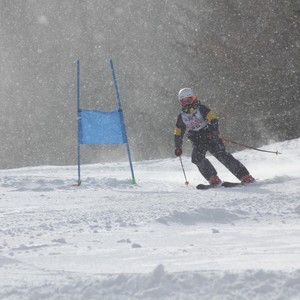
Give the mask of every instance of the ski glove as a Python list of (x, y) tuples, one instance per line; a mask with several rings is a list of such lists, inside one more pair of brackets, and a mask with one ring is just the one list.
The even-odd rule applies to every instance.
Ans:
[(179, 147), (175, 149), (175, 156), (181, 156), (182, 154), (182, 148)]
[(217, 131), (213, 131), (215, 132), (208, 132), (207, 137), (210, 139), (208, 140), (215, 141), (219, 140), (219, 132)]

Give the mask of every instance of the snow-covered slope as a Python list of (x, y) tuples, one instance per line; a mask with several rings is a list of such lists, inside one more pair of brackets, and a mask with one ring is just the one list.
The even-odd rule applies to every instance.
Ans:
[[(128, 163), (99, 164), (82, 166), (82, 187), (71, 186), (76, 180), (76, 167), (55, 167), (47, 166), (0, 171), (0, 299), (300, 299), (300, 138), (263, 147), (270, 150), (281, 151), (281, 156), (248, 150), (233, 154), (243, 162), (258, 181), (252, 185), (227, 189), (223, 188), (201, 191), (195, 189), (196, 184), (205, 182), (188, 157), (182, 157), (190, 186), (183, 185), (185, 181), (178, 158), (134, 163), (137, 185), (131, 185)], [(224, 180), (235, 180), (233, 176), (213, 158), (210, 158), (219, 171), (219, 176)]]

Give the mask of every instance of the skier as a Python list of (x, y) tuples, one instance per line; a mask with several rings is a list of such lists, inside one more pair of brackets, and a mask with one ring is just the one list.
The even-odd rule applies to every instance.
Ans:
[(221, 184), (221, 181), (217, 174), (216, 170), (209, 160), (205, 157), (207, 150), (214, 156), (236, 176), (242, 183), (249, 183), (255, 181), (243, 164), (226, 151), (224, 144), (219, 137), (218, 122), (216, 114), (198, 100), (191, 88), (182, 88), (178, 94), (178, 100), (182, 108), (181, 112), (178, 116), (174, 135), (175, 149), (175, 156), (181, 156), (182, 152), (183, 137), (187, 129), (187, 138), (191, 141), (193, 147), (192, 156), (192, 161), (198, 168), (200, 172), (210, 185), (216, 185)]

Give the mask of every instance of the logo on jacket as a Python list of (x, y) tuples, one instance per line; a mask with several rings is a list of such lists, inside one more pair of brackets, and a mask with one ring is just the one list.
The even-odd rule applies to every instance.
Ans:
[(182, 119), (188, 130), (194, 131), (198, 131), (206, 126), (208, 123), (206, 119), (204, 119), (198, 107), (194, 113), (190, 114), (182, 112), (181, 115), (182, 115)]

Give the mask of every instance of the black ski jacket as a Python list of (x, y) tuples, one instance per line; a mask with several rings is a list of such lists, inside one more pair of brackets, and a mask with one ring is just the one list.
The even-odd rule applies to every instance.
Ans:
[(188, 132), (188, 136), (203, 134), (207, 134), (207, 130), (210, 124), (214, 124), (215, 129), (217, 130), (218, 122), (216, 118), (216, 114), (203, 104), (199, 104), (192, 113), (186, 113), (182, 111), (178, 116), (177, 120), (174, 134), (174, 138), (175, 148), (181, 148), (183, 143), (183, 137), (187, 129)]

